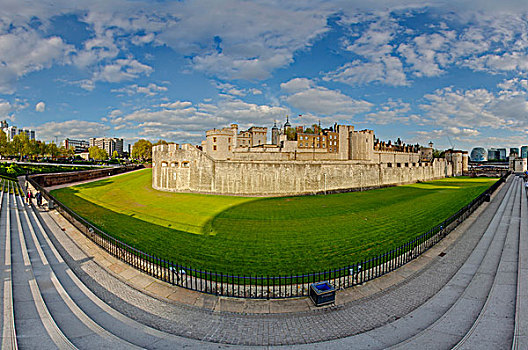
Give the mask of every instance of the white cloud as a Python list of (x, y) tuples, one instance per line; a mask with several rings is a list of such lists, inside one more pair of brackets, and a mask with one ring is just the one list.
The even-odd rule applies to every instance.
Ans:
[(0, 118), (7, 118), (12, 111), (13, 113), (14, 108), (11, 104), (10, 102), (3, 100), (0, 99)]
[(368, 111), (372, 108), (372, 104), (363, 100), (356, 100), (344, 94), (337, 90), (332, 90), (325, 87), (315, 85), (314, 81), (304, 78), (295, 78), (285, 83), (281, 84), (281, 89), (289, 94), (282, 98), (292, 106), (304, 112), (326, 115), (345, 114), (349, 116), (348, 119), (357, 114)]
[[(352, 15), (352, 19), (344, 16), (340, 24), (344, 26), (350, 33), (343, 41), (343, 50), (351, 52), (362, 57), (354, 59), (338, 68), (325, 74), (323, 79), (327, 81), (336, 81), (352, 85), (362, 85), (374, 82), (394, 86), (402, 86), (409, 85), (400, 58), (395, 55), (396, 38), (404, 29), (388, 14), (384, 12), (372, 17), (375, 20), (363, 18), (359, 19), (356, 14)], [(356, 20), (360, 20), (369, 23), (366, 29), (360, 33), (355, 28)]]
[(201, 56), (197, 56), (192, 59), (192, 65), (194, 69), (212, 74), (221, 78), (234, 79), (257, 80), (268, 78), (272, 70), (289, 64), (293, 62), (293, 53), (286, 50), (274, 50), (267, 53), (263, 53), (257, 58), (234, 58), (221, 53), (213, 53)]
[(265, 79), (274, 69), (291, 64), (295, 52), (309, 47), (313, 41), (328, 30), (326, 16), (336, 11), (328, 6), (317, 4), (313, 7), (295, 3), (273, 2), (263, 3), (226, 0), (219, 3), (209, 2), (207, 11), (203, 11), (203, 3), (197, 2), (171, 3), (172, 11), (179, 14), (178, 21), (171, 22), (163, 32), (157, 35), (157, 40), (186, 55), (192, 55), (191, 68), (224, 78), (233, 79)]
[(93, 77), (93, 81), (120, 82), (126, 80), (132, 80), (137, 78), (141, 75), (149, 75), (153, 70), (153, 68), (147, 65), (141, 63), (134, 59), (128, 58), (126, 59), (118, 59), (109, 64), (102, 67), (99, 71), (95, 72)]
[(35, 106), (35, 111), (40, 112), (44, 112), (46, 107), (45, 103), (42, 101), (38, 102)]
[(336, 81), (352, 85), (362, 85), (374, 82), (380, 83), (393, 86), (405, 86), (409, 85), (401, 62), (398, 58), (390, 56), (385, 56), (369, 62), (357, 60), (347, 63), (335, 70), (327, 73), (323, 79), (327, 81)]
[(150, 83), (146, 86), (139, 86), (138, 84), (134, 84), (117, 89), (111, 89), (112, 92), (122, 93), (126, 93), (127, 95), (142, 94), (149, 96), (154, 96), (160, 93), (160, 92), (164, 92), (168, 91), (168, 87), (157, 85), (153, 83)]
[(390, 124), (399, 125), (397, 124), (421, 123), (421, 118), (415, 115), (409, 115), (411, 105), (407, 103), (400, 100), (395, 101), (390, 99), (388, 102), (378, 107), (376, 111), (373, 112), (366, 115), (365, 120), (370, 123), (381, 125)]
[(264, 126), (272, 125), (274, 120), (282, 120), (290, 113), (289, 109), (282, 107), (254, 104), (235, 99), (222, 100), (218, 104), (202, 103), (195, 105), (187, 101), (175, 101), (136, 111), (126, 115), (116, 117), (110, 121), (117, 126), (126, 125), (127, 128), (136, 129), (141, 136), (155, 140), (161, 137), (172, 141), (185, 142), (198, 142), (205, 137), (205, 131), (214, 127), (224, 127), (232, 123), (237, 123), (243, 128), (255, 125)]
[(183, 109), (188, 108), (192, 106), (192, 102), (186, 101), (174, 101), (176, 102), (166, 103), (160, 104), (160, 107), (168, 108), (173, 109)]
[(35, 128), (39, 139), (46, 141), (55, 141), (56, 137), (59, 141), (66, 138), (79, 139), (87, 139), (91, 137), (100, 137), (106, 135), (110, 128), (109, 126), (100, 123), (81, 120), (69, 120), (62, 122), (51, 122), (45, 123)]
[(55, 36), (49, 37), (44, 37), (35, 30), (20, 28), (16, 28), (8, 32), (4, 32), (0, 31), (0, 93), (10, 94), (15, 91), (15, 83), (17, 79), (31, 72), (38, 71), (51, 67), (54, 63), (63, 64), (68, 63), (70, 54), (74, 49), (72, 46), (68, 45), (60, 38)]
[(112, 110), (109, 115), (110, 118), (114, 118), (119, 116), (123, 114), (124, 113), (120, 110), (118, 109), (114, 109), (116, 110)]
[(228, 97), (234, 97), (232, 96), (242, 97), (246, 96), (250, 94), (255, 95), (261, 95), (262, 93), (263, 92), (259, 89), (255, 88), (239, 88), (234, 85), (229, 83), (225, 83), (213, 82), (216, 88), (220, 90), (223, 96)]
[(311, 80), (306, 78), (295, 78), (285, 83), (281, 83), (280, 86), (281, 90), (282, 90), (287, 93), (296, 93), (304, 91), (309, 89), (312, 88), (313, 84)]
[(437, 76), (445, 72), (443, 68), (453, 62), (453, 57), (450, 51), (456, 39), (456, 34), (452, 31), (442, 31), (444, 32), (429, 34), (424, 34), (414, 37), (409, 44), (401, 44), (398, 49), (398, 52), (403, 55), (406, 61), (411, 67), (413, 74), (419, 77), (430, 77)]

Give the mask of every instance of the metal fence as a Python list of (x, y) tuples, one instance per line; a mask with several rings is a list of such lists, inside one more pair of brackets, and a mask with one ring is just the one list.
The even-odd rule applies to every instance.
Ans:
[(503, 183), (508, 175), (506, 174), (479, 196), (452, 216), (423, 234), (383, 254), (340, 268), (306, 274), (283, 276), (258, 275), (248, 276), (220, 273), (189, 267), (148, 254), (125, 243), (113, 237), (96, 227), (56, 199), (30, 177), (28, 181), (43, 194), (44, 198), (54, 203), (56, 209), (70, 222), (95, 243), (112, 255), (139, 270), (163, 281), (188, 289), (221, 296), (244, 298), (256, 298), (260, 299), (285, 298), (308, 296), (310, 284), (321, 281), (328, 281), (334, 285), (336, 289), (348, 288), (376, 278), (396, 269), (417, 257), (435, 245), (465, 219)]

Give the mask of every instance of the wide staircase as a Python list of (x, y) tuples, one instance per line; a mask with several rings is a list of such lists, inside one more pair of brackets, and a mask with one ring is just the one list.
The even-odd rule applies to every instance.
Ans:
[[(0, 290), (2, 349), (125, 349), (142, 348), (155, 349), (194, 348), (242, 348), (247, 345), (285, 345), (289, 347), (327, 349), (345, 348), (356, 349), (528, 349), (528, 203), (523, 181), (511, 175), (495, 199), (492, 217), (468, 258), (450, 280), (427, 301), (401, 317), (382, 324), (374, 324), (368, 329), (352, 326), (369, 321), (357, 315), (352, 307), (337, 307), (311, 313), (287, 314), (281, 316), (208, 313), (188, 307), (169, 303), (139, 294), (115, 295), (120, 288), (114, 284), (103, 285), (96, 293), (65, 262), (64, 247), (59, 247), (55, 232), (62, 229), (44, 220), (40, 209), (26, 203), (18, 182), (2, 179), (0, 186), (0, 260), (3, 266)], [(379, 303), (395, 301), (390, 297), (395, 288), (379, 296)], [(152, 303), (152, 310), (133, 306), (137, 303)], [(126, 308), (116, 305), (119, 298), (127, 302)], [(309, 328), (307, 324), (316, 322), (322, 326)], [(310, 332), (322, 333), (312, 337)], [(84, 259), (81, 254), (73, 258)], [(426, 273), (443, 273), (435, 270)]]

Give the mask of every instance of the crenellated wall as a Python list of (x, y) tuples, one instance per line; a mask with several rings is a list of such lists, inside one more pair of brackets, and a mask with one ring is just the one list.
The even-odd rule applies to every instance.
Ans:
[(192, 145), (180, 145), (173, 144), (153, 146), (153, 172), (152, 187), (159, 190), (179, 192), (196, 192), (235, 195), (270, 196), (278, 196), (317, 193), (330, 191), (404, 184), (441, 178), (452, 175), (452, 165), (443, 159), (436, 159), (433, 163), (418, 163), (417, 155), (386, 152), (374, 152), (373, 158), (379, 161), (342, 160), (214, 160)]

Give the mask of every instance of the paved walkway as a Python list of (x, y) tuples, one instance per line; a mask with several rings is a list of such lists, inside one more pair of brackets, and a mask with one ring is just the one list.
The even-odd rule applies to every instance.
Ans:
[[(16, 196), (6, 194), (0, 216), (0, 228), (9, 217), (11, 222), (20, 222), (4, 232), (11, 232), (11, 244), (13, 263), (22, 279), (13, 285), (26, 286), (25, 300), (14, 300), (14, 316), (17, 339), (21, 347), (32, 347), (38, 337), (32, 337), (24, 326), (25, 318), (41, 323), (42, 349), (51, 344), (60, 347), (94, 348), (106, 345), (112, 348), (173, 348), (178, 347), (209, 348), (294, 345), (303, 348), (420, 348), (450, 348), (458, 343), (460, 348), (488, 347), (511, 348), (513, 340), (523, 349), (526, 336), (526, 305), (515, 301), (519, 298), (517, 275), (527, 271), (525, 254), (519, 255), (518, 242), (526, 244), (521, 235), (520, 222), (526, 219), (526, 197), (520, 180), (510, 178), (488, 205), (483, 206), (439, 244), (421, 257), (392, 273), (363, 285), (339, 292), (336, 305), (324, 308), (314, 308), (307, 298), (288, 300), (243, 300), (214, 297), (170, 286), (140, 273), (101, 251), (77, 231), (55, 211), (38, 210), (22, 205)], [(3, 335), (9, 334), (9, 322), (3, 322)], [(8, 307), (4, 306), (4, 321), (9, 319)], [(507, 335), (501, 338), (493, 336), (498, 333)], [(24, 258), (24, 249), (30, 261)]]

